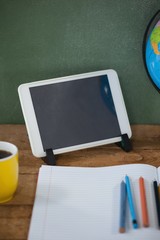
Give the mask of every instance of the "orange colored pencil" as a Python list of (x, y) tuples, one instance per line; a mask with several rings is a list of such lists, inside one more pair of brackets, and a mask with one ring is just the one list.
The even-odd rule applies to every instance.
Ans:
[(148, 212), (147, 208), (147, 204), (145, 190), (144, 180), (143, 177), (140, 177), (139, 180), (139, 187), (140, 193), (141, 205), (142, 217), (143, 225), (144, 227), (148, 227), (149, 225)]

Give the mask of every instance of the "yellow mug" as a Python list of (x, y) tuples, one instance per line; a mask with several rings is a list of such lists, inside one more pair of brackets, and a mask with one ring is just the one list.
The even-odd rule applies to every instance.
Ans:
[(18, 164), (18, 151), (17, 147), (13, 144), (8, 142), (0, 141), (0, 203), (3, 203), (8, 201), (11, 200), (17, 188), (18, 182), (18, 173), (19, 169)]

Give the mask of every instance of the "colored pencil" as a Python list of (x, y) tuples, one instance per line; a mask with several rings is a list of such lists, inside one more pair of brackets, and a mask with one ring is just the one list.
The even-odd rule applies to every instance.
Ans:
[(160, 185), (159, 183), (158, 188), (159, 200), (160, 202)]
[(148, 227), (149, 225), (148, 213), (147, 204), (145, 189), (145, 186), (143, 177), (140, 177), (139, 180), (139, 185), (140, 195), (141, 205), (142, 219), (143, 225), (144, 227)]
[(160, 227), (160, 206), (159, 197), (158, 188), (157, 181), (154, 181), (153, 184), (154, 189), (155, 201), (157, 213), (158, 226)]
[(136, 215), (134, 207), (133, 199), (131, 190), (129, 177), (126, 175), (125, 178), (127, 191), (127, 195), (129, 204), (130, 211), (132, 220), (133, 228), (136, 229), (138, 228), (138, 224)]
[(120, 214), (119, 231), (120, 233), (124, 233), (125, 231), (125, 227), (126, 211), (126, 196), (127, 198), (126, 189), (126, 185), (124, 181), (122, 181), (120, 185)]

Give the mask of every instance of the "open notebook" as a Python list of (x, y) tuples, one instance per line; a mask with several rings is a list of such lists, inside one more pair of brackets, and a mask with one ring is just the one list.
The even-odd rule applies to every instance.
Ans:
[[(155, 204), (154, 193), (152, 184), (154, 180), (158, 180), (158, 175), (160, 178), (160, 169), (157, 169), (153, 166), (141, 164), (132, 164), (126, 165), (108, 167), (88, 168), (78, 167), (43, 166), (40, 168), (38, 180), (35, 200), (29, 232), (28, 240), (114, 240), (127, 240), (131, 239), (135, 240), (152, 240), (150, 239), (159, 240), (160, 238), (160, 231), (158, 227)], [(130, 177), (132, 190), (139, 227), (138, 229), (133, 229), (130, 215), (128, 207), (126, 214), (126, 233), (119, 233), (120, 189), (120, 183), (125, 178), (126, 174)], [(142, 226), (141, 208), (138, 182), (139, 176), (143, 176), (145, 182), (148, 211), (150, 225), (147, 229)]]

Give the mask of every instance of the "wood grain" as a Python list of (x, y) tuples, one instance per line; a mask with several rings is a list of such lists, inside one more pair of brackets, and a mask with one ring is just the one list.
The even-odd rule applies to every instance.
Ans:
[[(14, 197), (10, 202), (4, 204), (0, 204), (0, 240), (26, 240), (28, 232), (33, 206), (39, 169), (41, 165), (45, 163), (40, 159), (35, 158), (32, 154), (25, 126), (23, 125), (0, 125), (0, 141), (8, 141), (16, 144), (19, 150), (19, 181), (18, 188)], [(157, 167), (160, 165), (160, 125), (132, 125), (132, 140), (133, 150), (127, 154), (115, 144), (112, 144), (99, 147), (93, 148), (62, 154), (57, 156), (57, 165), (70, 166), (97, 167), (95, 166), (111, 166), (119, 164), (144, 163), (151, 164)]]

